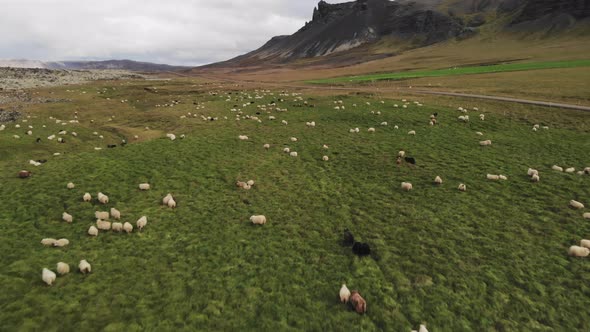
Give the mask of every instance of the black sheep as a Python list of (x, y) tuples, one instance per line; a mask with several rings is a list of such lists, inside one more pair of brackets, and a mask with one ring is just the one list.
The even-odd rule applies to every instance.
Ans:
[(41, 138), (37, 138), (36, 141), (36, 143), (40, 143), (41, 142)]
[(359, 256), (361, 257), (370, 255), (371, 251), (370, 247), (367, 243), (355, 242), (354, 243), (352, 247), (352, 250), (354, 254)]
[(343, 245), (349, 247), (353, 245), (355, 241), (354, 242), (354, 237), (352, 233), (347, 229), (345, 229), (344, 232)]
[(411, 157), (406, 157), (404, 158), (406, 162), (414, 165), (416, 164), (416, 162), (415, 158)]
[(107, 148), (114, 148), (118, 146), (115, 144), (110, 144), (112, 145), (107, 145)]

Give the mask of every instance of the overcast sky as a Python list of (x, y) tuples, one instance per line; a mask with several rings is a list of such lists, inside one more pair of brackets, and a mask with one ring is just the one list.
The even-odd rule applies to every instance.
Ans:
[[(292, 34), (310, 20), (317, 0), (99, 0), (0, 0), (0, 59), (14, 59), (19, 58), (45, 61), (127, 59), (181, 65), (199, 65), (228, 59), (258, 48), (275, 35)], [(344, 2), (334, 0), (329, 3)]]

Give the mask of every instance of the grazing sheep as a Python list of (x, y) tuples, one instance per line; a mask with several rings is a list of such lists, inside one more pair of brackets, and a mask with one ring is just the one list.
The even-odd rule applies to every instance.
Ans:
[(254, 224), (261, 225), (266, 224), (266, 217), (263, 215), (253, 215), (250, 217), (250, 221)]
[(123, 225), (123, 230), (127, 233), (131, 233), (133, 230), (133, 226), (129, 222), (125, 222)]
[(434, 179), (434, 183), (436, 184), (440, 184), (439, 185), (443, 183), (442, 178), (439, 176), (438, 176)]
[(461, 184), (458, 186), (458, 190), (462, 191), (466, 191), (466, 186), (465, 184)]
[(142, 183), (140, 184), (139, 185), (139, 189), (142, 190), (150, 190), (150, 184), (146, 183)]
[(551, 168), (556, 171), (563, 172), (563, 168), (559, 166), (555, 165), (554, 164)]
[(242, 140), (248, 140), (249, 139), (248, 136), (244, 135), (239, 135), (239, 139)]
[(292, 152), (290, 152), (290, 156), (293, 157), (297, 157), (298, 155), (298, 153), (294, 151)]
[(43, 240), (42, 238), (41, 244), (45, 245), (46, 246), (53, 246), (56, 241), (56, 239), (50, 238), (44, 238)]
[(479, 116), (481, 121), (484, 121), (485, 119), (485, 114), (480, 114)]
[(383, 122), (379, 125), (384, 126), (388, 126), (388, 123), (387, 122)]
[(565, 169), (565, 172), (568, 173), (573, 173), (575, 172), (575, 168), (573, 167), (572, 167)]
[(46, 268), (43, 268), (42, 273), (42, 279), (47, 285), (51, 286), (52, 284), (56, 279), (56, 274), (52, 271)]
[(581, 257), (588, 257), (586, 256), (590, 255), (590, 249), (574, 245), (569, 248), (568, 252), (570, 256)]
[(404, 157), (404, 160), (408, 163), (414, 165), (416, 164), (416, 162), (415, 158), (411, 157)]
[(375, 128), (371, 127), (369, 129), (368, 127), (368, 132), (375, 132)]
[(477, 135), (482, 136), (483, 136), (483, 133), (481, 132), (476, 132)]
[(113, 222), (112, 225), (112, 230), (116, 232), (122, 232), (123, 230), (123, 224), (119, 222)]
[(176, 139), (176, 136), (173, 134), (170, 133), (166, 135), (166, 137), (173, 141)]
[(84, 259), (82, 260), (81, 260), (78, 267), (79, 267), (79, 271), (84, 274), (92, 272), (91, 271), (91, 265)]
[(427, 330), (425, 325), (421, 324), (418, 332), (430, 332)]
[(110, 219), (110, 215), (109, 212), (95, 211), (95, 218), (97, 219), (104, 220), (108, 220)]
[(264, 148), (268, 150), (270, 148), (270, 144), (264, 144), (263, 147)]
[(284, 148), (283, 151), (286, 153), (290, 153), (290, 148), (286, 147), (288, 148)]
[(325, 155), (322, 157), (323, 162), (324, 161), (329, 161), (329, 157)]
[(342, 284), (342, 286), (339, 292), (340, 300), (342, 303), (346, 303), (348, 302), (351, 295), (351, 293), (350, 291), (345, 284)]
[(249, 180), (248, 182), (247, 180), (247, 185), (252, 186), (256, 183), (255, 182), (254, 180)]
[[(118, 220), (121, 219), (121, 212), (118, 210), (114, 208), (111, 208), (110, 210), (110, 214), (113, 218)], [(101, 217), (100, 219), (102, 219)]]
[(499, 175), (487, 174), (487, 176), (486, 176), (488, 180), (498, 180), (500, 179)]
[(176, 208), (176, 201), (172, 198), (171, 197), (168, 201), (167, 206), (170, 208)]
[(583, 209), (584, 207), (585, 206), (581, 203), (577, 201), (573, 200), (572, 199), (569, 203), (570, 206), (576, 209)]
[(416, 135), (416, 132), (413, 130), (412, 130), (408, 132), (408, 135)]
[(401, 150), (398, 152), (398, 157), (402, 157), (401, 158), (405, 157), (405, 151)]
[(363, 299), (358, 291), (352, 291), (349, 300), (352, 306), (356, 312), (362, 314), (366, 312), (366, 301)]
[(24, 170), (21, 170), (20, 172), (19, 170), (18, 177), (23, 179), (26, 178), (30, 177), (32, 174), (32, 172)]
[(329, 146), (325, 144), (323, 144), (322, 148), (325, 149), (329, 149)]
[(540, 180), (540, 178), (538, 174), (533, 174), (531, 177), (531, 181), (534, 182), (539, 182)]
[(401, 185), (401, 189), (407, 191), (409, 191), (413, 189), (413, 187), (411, 183), (407, 182), (402, 182)]
[(488, 146), (492, 145), (492, 141), (490, 140), (484, 140), (486, 141), (481, 141), (479, 142), (480, 146)]
[(590, 219), (590, 212), (586, 213), (584, 213), (583, 216), (583, 218), (588, 219)]
[(370, 255), (371, 251), (369, 244), (360, 242), (354, 242), (353, 247), (352, 245), (352, 250), (354, 254), (360, 257)]
[(350, 229), (346, 229), (344, 230), (343, 245), (348, 247), (352, 246), (355, 243), (353, 234), (348, 230)]
[(146, 226), (147, 222), (147, 218), (146, 216), (142, 216), (141, 218), (137, 220), (136, 224), (138, 228), (140, 231)]
[(296, 142), (299, 140), (295, 137), (291, 137), (290, 139), (292, 142)]
[(238, 181), (237, 180), (236, 185), (236, 186), (240, 188), (244, 188), (248, 185), (247, 184), (246, 182)]
[(536, 173), (538, 176), (538, 170), (530, 168), (529, 168), (527, 172), (528, 175), (531, 176), (535, 175)]
[(72, 223), (73, 221), (73, 216), (67, 213), (68, 212), (63, 212), (62, 215), (62, 219), (68, 223)]
[(56, 240), (53, 245), (55, 247), (63, 247), (69, 245), (69, 240), (62, 238), (63, 239)]
[(70, 268), (69, 265), (63, 262), (58, 262), (57, 265), (57, 271), (60, 275), (64, 275), (70, 272)]
[(98, 198), (99, 202), (103, 204), (107, 204), (109, 201), (109, 200), (108, 196), (103, 194), (104, 193), (99, 192), (98, 194)]
[(94, 226), (90, 226), (90, 228), (88, 230), (88, 235), (93, 236), (97, 236), (99, 232), (97, 228)]
[(501, 180), (506, 181), (507, 179), (508, 178), (504, 175), (501, 175), (500, 173), (499, 178)]
[(172, 196), (169, 192), (163, 199), (162, 201), (164, 205), (168, 205), (169, 200), (172, 199)]
[(75, 184), (71, 182), (67, 184), (67, 188), (69, 189), (73, 189), (75, 188)]
[(85, 193), (83, 196), (83, 201), (86, 202), (90, 202), (92, 198), (90, 194), (89, 193)]
[(580, 241), (580, 245), (581, 247), (590, 248), (590, 240), (584, 239), (583, 239)]
[(281, 123), (284, 125), (288, 125), (288, 122), (286, 120), (282, 120)]
[(111, 228), (111, 222), (98, 219), (96, 222), (97, 228), (100, 230), (110, 230)]

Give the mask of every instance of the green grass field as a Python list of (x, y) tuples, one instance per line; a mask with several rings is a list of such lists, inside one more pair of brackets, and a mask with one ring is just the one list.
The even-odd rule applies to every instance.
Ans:
[(463, 75), (524, 71), (548, 69), (552, 69), (586, 67), (590, 66), (590, 60), (576, 60), (572, 61), (551, 61), (523, 63), (513, 63), (473, 66), (457, 67), (433, 70), (419, 71), (411, 71), (391, 73), (380, 73), (367, 75), (343, 77), (332, 78), (308, 81), (308, 83), (321, 84), (346, 83), (351, 82), (367, 82), (383, 80), (401, 80), (414, 78), (431, 77), (439, 77)]
[[(552, 164), (581, 169), (590, 165), (590, 118), (587, 113), (507, 104), (486, 107), (458, 99), (453, 107), (428, 103), (421, 107), (410, 103), (407, 109), (392, 107), (408, 96), (379, 97), (371, 95), (301, 96), (316, 107), (295, 107), (302, 102), (278, 94), (249, 91), (244, 94), (232, 86), (188, 81), (140, 82), (110, 82), (40, 91), (41, 95), (69, 98), (71, 102), (30, 105), (24, 110), (31, 118), (17, 130), (12, 122), (0, 135), (0, 167), (3, 177), (0, 187), (0, 233), (1, 331), (102, 330), (106, 331), (169, 330), (312, 331), (410, 331), (423, 322), (433, 331), (590, 331), (590, 259), (568, 257), (567, 248), (590, 236), (590, 223), (582, 218), (582, 212), (568, 208), (568, 201), (575, 198), (590, 207), (590, 176), (553, 172)], [(117, 207), (131, 224), (144, 214), (149, 218), (145, 230), (131, 234), (102, 232), (95, 239), (85, 233), (94, 222), (94, 211)], [(367, 300), (367, 313), (361, 316), (339, 302), (338, 292), (343, 281)], [(235, 121), (234, 103), (247, 115), (256, 115), (256, 106), (278, 100), (289, 112), (270, 112), (278, 119), (270, 121), (266, 112), (261, 111), (262, 124), (252, 120)], [(360, 259), (341, 243), (343, 228), (349, 228), (358, 240), (371, 244), (373, 256)], [(54, 269), (59, 260), (70, 264), (72, 272), (47, 287), (40, 278), (43, 267)], [(110, 204), (84, 203), (81, 198), (86, 191), (95, 197), (98, 190), (110, 196)], [(45, 237), (68, 238), (71, 244), (64, 248), (43, 247), (39, 242)], [(480, 106), (480, 112), (470, 111), (470, 123), (457, 122), (457, 106)], [(65, 145), (44, 138), (62, 129), (79, 132), (77, 139), (67, 134)], [(417, 159), (416, 167), (395, 164), (400, 148)], [(170, 191), (179, 205), (173, 210), (162, 206), (161, 199)], [(254, 227), (248, 220), (252, 214), (266, 214), (268, 224)], [(93, 272), (85, 276), (76, 271), (79, 260), (88, 259)], [(254, 179), (257, 183), (249, 192), (236, 188), (235, 181)], [(540, 170), (541, 183), (531, 183), (526, 173), (529, 166)], [(58, 125), (48, 117), (71, 120), (78, 110), (80, 124)], [(493, 182), (485, 179), (487, 173), (507, 175), (509, 181)], [(15, 176), (20, 169), (32, 169), (33, 177), (22, 181)], [(119, 142), (123, 137), (133, 143), (108, 150), (105, 145)], [(405, 193), (399, 188), (402, 181), (413, 182), (414, 190)], [(179, 99), (181, 105), (157, 109), (155, 105)], [(428, 117), (438, 111), (440, 125), (428, 126)], [(64, 210), (75, 216), (72, 225), (60, 220)], [(164, 138), (166, 132), (188, 135), (175, 141)], [(29, 159), (49, 159), (38, 168), (27, 164)], [(153, 189), (142, 193), (136, 186), (148, 181)], [(333, 100), (342, 100), (347, 110), (335, 110)], [(477, 141), (491, 138), (493, 146), (481, 148)], [(300, 155), (293, 159), (282, 151), (287, 146)], [(550, 126), (550, 130), (531, 131), (535, 123)], [(440, 187), (431, 183), (438, 174), (445, 180)], [(199, 115), (219, 117), (219, 121), (202, 121)], [(145, 92), (144, 87), (158, 85), (158, 93)], [(457, 191), (458, 183), (466, 183), (468, 192)], [(306, 128), (306, 121), (316, 121), (317, 128)], [(357, 135), (347, 132), (356, 126), (362, 130)], [(76, 183), (76, 189), (65, 189), (69, 181)], [(31, 124), (34, 136), (23, 135)], [(241, 133), (250, 137), (248, 141), (237, 140)], [(486, 121), (479, 121), (478, 113), (486, 113)], [(189, 112), (199, 117), (180, 119)]]

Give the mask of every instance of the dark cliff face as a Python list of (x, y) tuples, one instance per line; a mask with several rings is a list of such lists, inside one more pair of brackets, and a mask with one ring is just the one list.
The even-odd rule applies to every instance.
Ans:
[(582, 19), (590, 16), (590, 0), (529, 0), (524, 2), (522, 11), (513, 23), (517, 24), (522, 22), (535, 20), (543, 17), (547, 15), (560, 15), (564, 14), (569, 15), (576, 19)]

